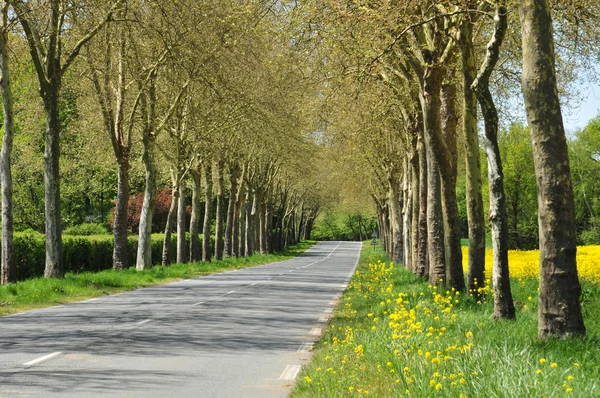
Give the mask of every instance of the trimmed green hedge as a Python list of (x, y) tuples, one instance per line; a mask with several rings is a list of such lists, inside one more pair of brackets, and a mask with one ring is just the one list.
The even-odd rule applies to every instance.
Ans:
[[(63, 242), (64, 271), (76, 273), (85, 271), (94, 272), (112, 268), (113, 242), (113, 235), (73, 236), (64, 235)], [(14, 240), (14, 252), (17, 271), (17, 279), (22, 280), (43, 276), (45, 265), (45, 235), (37, 233), (15, 233)], [(152, 262), (156, 265), (161, 264), (162, 258), (163, 234), (152, 234)], [(130, 266), (134, 266), (137, 252), (137, 237), (128, 237), (128, 262)], [(176, 235), (172, 234), (171, 245), (172, 258), (175, 259), (176, 247)], [(189, 248), (189, 235), (187, 240)]]

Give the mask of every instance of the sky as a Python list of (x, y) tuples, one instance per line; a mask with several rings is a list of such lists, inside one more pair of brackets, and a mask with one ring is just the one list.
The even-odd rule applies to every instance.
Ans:
[(587, 81), (581, 81), (578, 88), (583, 97), (577, 109), (563, 109), (563, 120), (567, 133), (573, 133), (574, 131), (585, 127), (588, 121), (596, 116), (600, 113), (600, 86), (596, 83), (591, 83)]

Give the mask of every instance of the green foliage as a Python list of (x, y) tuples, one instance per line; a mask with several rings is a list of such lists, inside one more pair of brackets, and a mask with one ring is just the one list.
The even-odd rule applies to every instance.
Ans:
[(353, 240), (357, 241), (370, 238), (372, 233), (377, 230), (377, 222), (375, 217), (370, 215), (366, 215), (359, 213), (350, 213), (343, 211), (339, 211), (327, 210), (318, 217), (313, 228), (311, 237), (319, 241), (342, 240)]
[[(87, 271), (96, 272), (112, 268), (113, 244), (113, 237), (109, 235), (74, 236), (64, 235), (63, 240), (64, 271), (76, 273)], [(16, 233), (14, 239), (14, 250), (18, 281), (43, 276), (45, 265), (45, 234), (35, 233)], [(152, 238), (152, 264), (160, 264), (162, 259), (163, 234), (154, 234)], [(135, 263), (135, 259), (137, 252), (137, 237), (128, 237), (128, 261), (130, 265)], [(174, 254), (176, 247), (176, 233), (171, 236), (171, 249)]]
[(63, 232), (64, 235), (81, 235), (85, 236), (96, 235), (102, 235), (110, 233), (107, 228), (104, 224), (88, 223), (77, 225), (66, 228)]

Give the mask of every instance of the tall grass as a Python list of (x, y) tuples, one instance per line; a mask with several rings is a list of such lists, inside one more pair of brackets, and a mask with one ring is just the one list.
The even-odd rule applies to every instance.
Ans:
[(481, 303), (452, 291), (435, 289), (400, 266), (390, 266), (389, 259), (365, 243), (358, 270), (342, 299), (328, 329), (314, 351), (313, 358), (300, 375), (291, 397), (337, 397), (367, 395), (389, 397), (558, 397), (566, 396), (591, 397), (600, 396), (600, 287), (590, 282), (584, 282), (583, 306), (588, 333), (587, 337), (564, 340), (537, 341), (537, 279), (515, 279), (512, 284), (514, 297), (518, 308), (517, 321), (497, 321), (491, 318), (493, 307), (491, 292), (487, 289)]

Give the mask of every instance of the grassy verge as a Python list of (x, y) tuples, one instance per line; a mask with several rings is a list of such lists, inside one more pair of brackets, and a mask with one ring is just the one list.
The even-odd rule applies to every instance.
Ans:
[(36, 278), (0, 287), (0, 316), (35, 308), (39, 308), (72, 302), (149, 286), (163, 284), (182, 279), (206, 275), (238, 268), (250, 267), (278, 261), (282, 261), (297, 256), (312, 246), (317, 242), (311, 241), (304, 241), (296, 245), (290, 247), (281, 253), (262, 255), (258, 254), (244, 258), (227, 258), (221, 261), (214, 261), (210, 263), (175, 264), (168, 267), (156, 266), (149, 270), (138, 272), (134, 267), (121, 271), (108, 270), (95, 273), (88, 272), (78, 273), (67, 273), (64, 279), (52, 279)]
[(492, 297), (488, 290), (482, 302), (448, 291), (439, 291), (400, 267), (392, 267), (381, 251), (376, 252), (365, 243), (357, 272), (343, 297), (327, 331), (317, 345), (312, 359), (299, 376), (292, 397), (334, 397), (367, 395), (389, 397), (556, 397), (568, 396), (585, 397), (600, 396), (600, 318), (600, 287), (587, 281), (584, 285), (583, 305), (588, 331), (588, 337), (568, 340), (537, 341), (537, 279), (512, 280), (513, 294), (519, 308), (516, 321), (495, 321), (490, 316), (493, 310)]

